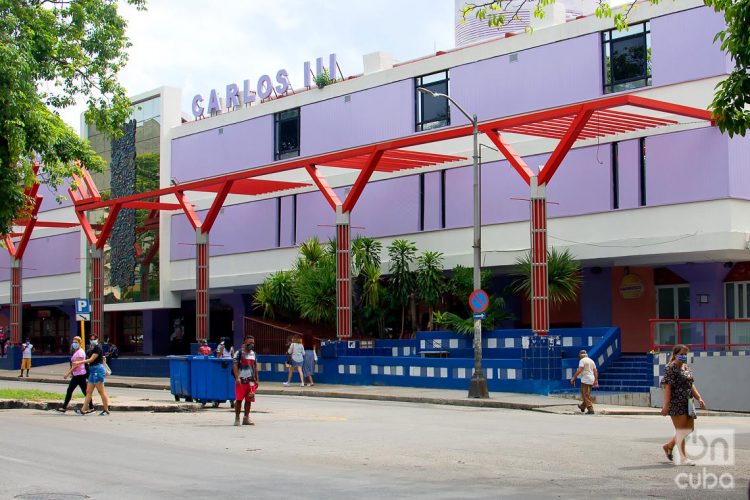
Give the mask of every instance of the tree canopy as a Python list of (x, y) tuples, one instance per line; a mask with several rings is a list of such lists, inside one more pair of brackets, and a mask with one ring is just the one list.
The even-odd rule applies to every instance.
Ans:
[[(77, 133), (61, 119), (57, 111), (74, 104), (77, 96), (84, 96), (87, 103), (86, 120), (112, 137), (118, 137), (122, 125), (130, 115), (130, 103), (123, 88), (117, 83), (117, 74), (127, 61), (127, 49), (130, 45), (125, 33), (126, 21), (118, 14), (118, 0), (0, 0), (0, 233), (7, 234), (11, 230), (13, 220), (22, 216), (29, 207), (22, 190), (34, 182), (33, 163), (38, 160), (41, 164), (39, 178), (54, 190), (81, 167), (94, 171), (102, 170), (103, 161)], [(145, 0), (125, 0), (139, 9), (145, 8)]]
[[(728, 77), (717, 85), (713, 100), (709, 107), (720, 130), (732, 136), (736, 134), (744, 136), (750, 126), (750, 48), (750, 0), (703, 0), (706, 5), (723, 14), (726, 25), (725, 29), (716, 34), (715, 41), (721, 42), (721, 49), (733, 59), (735, 67)], [(499, 0), (474, 3), (468, 1), (460, 11), (464, 19), (473, 14), (478, 19), (486, 22), (491, 27), (500, 27), (515, 19), (522, 6), (530, 2), (536, 4), (532, 14), (537, 18), (544, 18), (546, 7), (553, 4), (556, 0), (523, 0), (514, 4), (509, 12), (510, 0)], [(612, 18), (616, 29), (626, 30), (629, 22), (628, 16), (636, 4), (636, 0), (630, 1), (621, 7), (613, 9), (608, 0), (599, 0), (594, 14), (600, 18)], [(658, 4), (661, 0), (648, 0), (653, 4)]]

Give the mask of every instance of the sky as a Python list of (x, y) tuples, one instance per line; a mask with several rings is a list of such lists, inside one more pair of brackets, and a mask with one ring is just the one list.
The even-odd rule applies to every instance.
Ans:
[[(303, 63), (309, 60), (314, 67), (316, 57), (323, 57), (326, 65), (329, 53), (335, 53), (344, 76), (360, 74), (363, 70), (362, 55), (378, 51), (391, 53), (396, 63), (454, 47), (454, 0), (287, 0), (283, 1), (239, 0), (148, 0), (148, 10), (139, 12), (125, 5), (121, 13), (128, 21), (128, 35), (132, 42), (127, 66), (120, 72), (120, 81), (132, 96), (163, 85), (181, 88), (183, 112), (189, 113), (192, 96), (200, 92), (206, 99), (212, 87), (222, 94), (226, 84), (235, 82), (242, 87), (243, 80), (249, 79), (253, 86), (261, 75), (269, 74), (273, 80), (278, 69), (287, 69), (293, 88), (303, 88)], [(76, 130), (80, 129), (80, 114), (85, 108), (80, 104), (60, 111), (62, 118)]]

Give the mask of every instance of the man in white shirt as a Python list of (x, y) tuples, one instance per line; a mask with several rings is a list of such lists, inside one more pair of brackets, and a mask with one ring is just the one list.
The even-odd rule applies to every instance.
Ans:
[(26, 376), (28, 379), (31, 365), (31, 360), (32, 356), (33, 346), (27, 338), (25, 342), (22, 346), (22, 357), (21, 370), (19, 378), (23, 376), (24, 368), (26, 371)]
[(586, 350), (579, 351), (579, 362), (578, 369), (570, 380), (571, 385), (575, 385), (575, 381), (580, 375), (581, 381), (580, 391), (581, 393), (582, 403), (578, 406), (582, 413), (585, 411), (589, 414), (594, 414), (593, 404), (591, 400), (591, 392), (593, 387), (598, 387), (598, 373), (595, 362), (589, 358)]

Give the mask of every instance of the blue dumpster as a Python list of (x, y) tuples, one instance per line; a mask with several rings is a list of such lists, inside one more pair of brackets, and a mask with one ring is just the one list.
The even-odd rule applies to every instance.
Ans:
[(169, 356), (170, 382), (170, 386), (171, 392), (174, 396), (176, 401), (179, 401), (181, 397), (190, 402), (192, 401), (191, 384), (191, 365), (187, 356)]
[(234, 402), (235, 396), (235, 382), (232, 370), (232, 360), (205, 356), (194, 356), (190, 358), (191, 372), (191, 394), (194, 399), (204, 403), (213, 402), (215, 406), (224, 401)]

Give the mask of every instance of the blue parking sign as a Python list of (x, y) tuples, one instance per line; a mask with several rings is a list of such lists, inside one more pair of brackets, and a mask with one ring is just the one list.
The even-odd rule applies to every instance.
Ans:
[(90, 314), (91, 311), (89, 299), (85, 298), (77, 298), (75, 301), (75, 310), (76, 314)]

